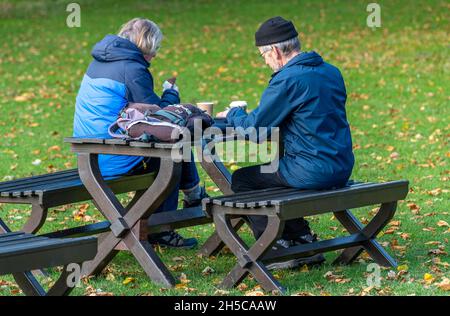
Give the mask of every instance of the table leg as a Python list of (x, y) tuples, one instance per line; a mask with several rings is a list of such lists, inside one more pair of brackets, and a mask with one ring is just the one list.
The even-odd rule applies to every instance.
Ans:
[(117, 255), (118, 251), (115, 248), (120, 241), (120, 239), (115, 237), (111, 232), (107, 232), (99, 235), (98, 240), (98, 251), (94, 259), (90, 261), (86, 261), (82, 266), (82, 275), (85, 276), (92, 275), (96, 276), (100, 274), (113, 258)]
[[(235, 193), (231, 189), (231, 174), (219, 159), (215, 152), (215, 147), (210, 150), (205, 150), (207, 143), (204, 139), (201, 148), (197, 147), (198, 156), (202, 157), (201, 164), (202, 167), (215, 184), (216, 184), (223, 194), (231, 194)], [(198, 252), (205, 256), (213, 256), (220, 252), (225, 245), (216, 230), (207, 240)], [(242, 219), (232, 219), (232, 225), (235, 231), (239, 230), (246, 222)]]
[(152, 185), (145, 191), (138, 191), (133, 199), (125, 209), (106, 184), (100, 173), (96, 154), (87, 154), (81, 153), (78, 157), (79, 174), (82, 181), (92, 196), (96, 206), (111, 223), (111, 231), (102, 235), (99, 241), (98, 253), (93, 260), (84, 264), (82, 270), (84, 275), (97, 274), (101, 272), (117, 253), (116, 246), (122, 241), (135, 257), (149, 277), (154, 281), (169, 287), (175, 286), (175, 281), (171, 274), (146, 240), (140, 241), (136, 233), (141, 220), (149, 217), (168, 196), (178, 182), (181, 175), (181, 164), (168, 159), (161, 159), (160, 170)]
[(150, 278), (150, 279), (167, 287), (171, 287), (175, 286), (176, 282), (169, 270), (166, 267), (159, 257), (153, 249), (149, 242), (145, 240), (140, 241), (138, 237), (132, 231), (126, 235), (123, 240), (125, 244), (134, 256), (146, 273)]

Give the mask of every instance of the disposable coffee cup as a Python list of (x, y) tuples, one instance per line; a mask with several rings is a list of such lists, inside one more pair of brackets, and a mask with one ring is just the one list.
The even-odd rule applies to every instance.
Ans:
[(233, 101), (229, 104), (229, 108), (241, 107), (245, 109), (246, 109), (247, 105), (247, 102), (245, 101)]
[(196, 104), (198, 108), (202, 110), (207, 112), (208, 115), (213, 116), (213, 107), (214, 103), (212, 102), (199, 102)]

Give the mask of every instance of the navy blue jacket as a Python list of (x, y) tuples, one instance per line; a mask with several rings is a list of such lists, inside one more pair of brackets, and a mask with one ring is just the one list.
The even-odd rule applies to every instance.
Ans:
[[(138, 47), (130, 41), (114, 35), (108, 35), (95, 45), (92, 51), (93, 60), (89, 66), (83, 78), (76, 100), (76, 107), (74, 119), (74, 127), (73, 136), (78, 137), (108, 133), (108, 128), (117, 118), (121, 110), (130, 102), (156, 104), (162, 107), (180, 102), (178, 92), (173, 89), (166, 90), (161, 97), (155, 94), (152, 76), (148, 70), (149, 64)], [(142, 160), (142, 157), (99, 155), (99, 162), (101, 171), (104, 176), (113, 176), (127, 173)]]
[(285, 181), (293, 187), (304, 189), (324, 189), (344, 185), (350, 177), (354, 163), (351, 135), (345, 112), (346, 92), (343, 77), (337, 68), (323, 61), (320, 55), (315, 52), (303, 52), (292, 59), (277, 72), (273, 74), (268, 86), (262, 95), (259, 106), (248, 115), (242, 108), (232, 108), (227, 116), (227, 120), (235, 127), (241, 127), (245, 129), (252, 127), (280, 127), (285, 152), (280, 161), (279, 170)]

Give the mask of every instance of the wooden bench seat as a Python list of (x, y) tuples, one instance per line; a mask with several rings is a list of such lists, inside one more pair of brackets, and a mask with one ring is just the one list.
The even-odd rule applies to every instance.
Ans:
[[(81, 182), (77, 169), (71, 169), (54, 173), (24, 178), (0, 183), (0, 203), (27, 204), (32, 204), (32, 212), (30, 217), (21, 230), (30, 233), (36, 233), (45, 222), (49, 208), (93, 199), (89, 193)], [(154, 178), (154, 174), (146, 174), (142, 175), (124, 176), (106, 179), (108, 185), (115, 194), (144, 190), (150, 186)], [(0, 233), (10, 232), (4, 223), (0, 223)], [(94, 231), (91, 233), (96, 233), (99, 231)]]
[[(73, 273), (77, 272), (70, 269), (69, 264), (75, 264), (81, 268), (81, 264), (86, 261), (93, 259), (97, 252), (97, 238), (93, 237), (72, 238), (64, 239), (50, 238), (43, 236), (38, 236), (22, 232), (11, 232), (4, 234), (0, 234), (0, 275), (12, 274), (19, 286), (26, 295), (68, 295), (73, 288), (67, 278)], [(51, 287), (49, 291), (45, 291), (35, 278), (30, 271), (45, 268), (55, 267), (58, 266), (64, 266), (62, 273), (55, 285)], [(76, 281), (77, 276), (74, 276)]]
[[(219, 197), (208, 198), (203, 200), (203, 210), (212, 217), (216, 226), (216, 230), (220, 237), (236, 256), (238, 263), (223, 281), (222, 286), (226, 288), (238, 285), (250, 272), (257, 279), (266, 290), (286, 291), (265, 267), (266, 263), (310, 256), (332, 250), (344, 249), (334, 263), (348, 264), (354, 261), (362, 251), (366, 250), (371, 257), (379, 264), (385, 266), (396, 266), (396, 262), (381, 246), (375, 239), (378, 234), (392, 218), (396, 209), (397, 201), (405, 198), (408, 192), (408, 181), (401, 180), (383, 183), (354, 183), (342, 188), (330, 190), (301, 190), (289, 188), (274, 188), (227, 195)], [(332, 212), (335, 217), (351, 235), (273, 251), (271, 246), (282, 234), (285, 220), (322, 214)], [(249, 215), (263, 215), (268, 217), (268, 224), (266, 230), (251, 248), (240, 238), (231, 220), (237, 217), (243, 217)], [(363, 226), (350, 211), (350, 209), (377, 204), (381, 204), (379, 211), (367, 225)]]

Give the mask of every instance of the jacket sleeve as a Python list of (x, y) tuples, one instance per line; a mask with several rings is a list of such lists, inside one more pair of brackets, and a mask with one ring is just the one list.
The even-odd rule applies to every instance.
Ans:
[(301, 104), (301, 99), (305, 93), (298, 93), (299, 88), (289, 87), (286, 81), (280, 81), (275, 82), (273, 80), (263, 93), (259, 106), (254, 110), (248, 114), (241, 108), (233, 108), (227, 115), (227, 121), (235, 127), (240, 127), (246, 129), (250, 127), (258, 128), (263, 127), (271, 128), (272, 127), (278, 127), (293, 110)]
[(132, 102), (141, 103), (156, 104), (160, 106), (160, 107), (164, 107), (171, 104), (175, 104), (180, 102), (179, 95), (177, 91), (173, 89), (167, 89), (160, 98), (154, 91), (154, 86), (153, 79), (149, 71), (140, 71), (137, 77), (127, 80), (127, 85), (128, 101)]

